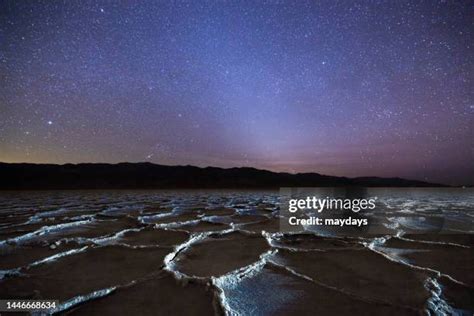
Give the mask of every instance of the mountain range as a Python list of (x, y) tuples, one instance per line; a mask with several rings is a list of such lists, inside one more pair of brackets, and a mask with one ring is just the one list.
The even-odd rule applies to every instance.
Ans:
[(146, 163), (119, 163), (115, 164), (95, 163), (65, 164), (61, 165), (55, 164), (0, 163), (0, 189), (14, 190), (12, 189), (36, 189), (182, 189), (189, 188), (200, 189), (238, 188), (243, 189), (294, 187), (363, 186), (372, 187), (439, 187), (444, 185), (400, 178), (359, 177), (355, 178), (329, 176), (316, 173), (279, 173), (247, 167), (233, 168), (202, 167), (188, 166), (172, 166), (162, 165), (145, 162)]

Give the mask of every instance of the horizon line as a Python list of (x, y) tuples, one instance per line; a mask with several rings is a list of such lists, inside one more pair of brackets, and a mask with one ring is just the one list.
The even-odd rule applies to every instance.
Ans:
[(145, 164), (169, 167), (189, 167), (201, 169), (205, 169), (210, 168), (226, 170), (235, 169), (255, 169), (253, 170), (268, 172), (276, 174), (285, 174), (296, 175), (309, 174), (332, 177), (351, 179), (376, 178), (379, 179), (397, 179), (422, 182), (449, 187), (467, 187), (474, 186), (471, 184), (456, 184), (456, 185), (437, 182), (431, 182), (428, 180), (423, 180), (394, 176), (390, 177), (376, 176), (359, 176), (353, 177), (324, 174), (315, 171), (307, 172), (272, 171), (272, 170), (250, 166), (218, 167), (209, 165), (205, 166), (198, 166), (189, 164), (183, 165), (174, 165), (164, 164), (146, 161), (130, 162), (126, 161), (116, 162), (79, 162), (75, 163), (71, 162), (59, 163), (30, 162), (8, 162), (0, 161), (0, 164), (21, 165), (21, 164), (28, 165), (55, 165), (59, 166), (70, 165), (108, 165), (131, 164)]

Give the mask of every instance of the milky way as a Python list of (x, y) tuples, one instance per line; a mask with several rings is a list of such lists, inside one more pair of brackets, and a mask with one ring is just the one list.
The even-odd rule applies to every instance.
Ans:
[(472, 5), (467, 1), (416, 2), (390, 1), (323, 1), (169, 2), (165, 1), (128, 3), (121, 1), (88, 2), (68, 1), (1, 1), (0, 6), (0, 162), (91, 162), (148, 161), (156, 163), (230, 167), (250, 166), (278, 171), (319, 173), (350, 176), (395, 176), (457, 184), (474, 182), (474, 129)]

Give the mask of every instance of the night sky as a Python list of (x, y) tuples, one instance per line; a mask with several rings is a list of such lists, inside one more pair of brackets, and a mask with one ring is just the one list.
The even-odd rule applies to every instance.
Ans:
[(277, 171), (308, 172), (349, 176), (394, 176), (455, 184), (474, 183), (473, 6), (469, 1), (272, 1), (215, 1), (94, 2), (90, 1), (0, 1), (0, 161), (55, 163), (145, 161), (163, 164), (184, 164), (227, 167), (249, 166)]

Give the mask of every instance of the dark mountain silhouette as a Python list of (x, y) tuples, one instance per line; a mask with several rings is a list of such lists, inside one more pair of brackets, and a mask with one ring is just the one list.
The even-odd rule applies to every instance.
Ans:
[(227, 169), (212, 167), (201, 168), (193, 166), (168, 166), (149, 163), (122, 163), (114, 164), (92, 163), (70, 164), (59, 165), (53, 164), (0, 163), (0, 189), (107, 189), (188, 188), (239, 188), (243, 189), (262, 188), (297, 187), (338, 186), (420, 187), (434, 187), (443, 185), (398, 178), (384, 178), (370, 177), (352, 178), (329, 176), (313, 173), (301, 173), (297, 174), (279, 173), (251, 168), (231, 168)]

